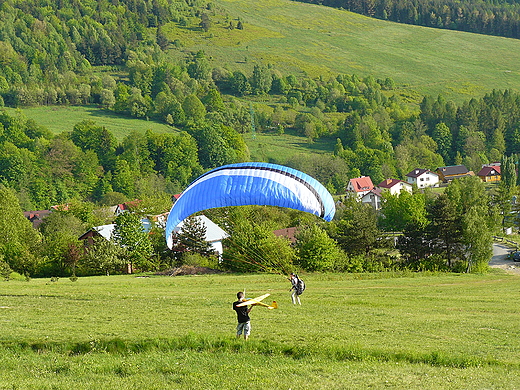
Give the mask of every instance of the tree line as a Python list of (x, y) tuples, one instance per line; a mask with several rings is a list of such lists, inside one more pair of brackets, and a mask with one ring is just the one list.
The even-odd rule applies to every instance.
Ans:
[(384, 20), (388, 20), (400, 23), (455, 30), (514, 38), (520, 38), (520, 4), (516, 1), (489, 1), (485, 0), (469, 1), (411, 0), (402, 1), (378, 0), (297, 0), (304, 2), (345, 9), (357, 13)]
[[(14, 272), (27, 277), (70, 277), (131, 272), (164, 272), (182, 265), (195, 265), (236, 272), (273, 272), (285, 274), (295, 269), (317, 272), (379, 272), (383, 271), (486, 272), (492, 249), (492, 235), (500, 229), (502, 213), (499, 194), (487, 191), (480, 178), (468, 177), (453, 182), (440, 197), (432, 191), (403, 192), (399, 195), (385, 194), (381, 210), (377, 210), (346, 195), (338, 204), (336, 217), (330, 222), (325, 222), (313, 215), (294, 210), (271, 207), (247, 206), (207, 210), (203, 213), (215, 221), (229, 234), (223, 241), (224, 251), (221, 257), (216, 255), (205, 240), (206, 227), (192, 217), (187, 219), (183, 231), (174, 235), (173, 251), (166, 247), (163, 227), (155, 222), (149, 231), (143, 230), (141, 219), (153, 213), (155, 204), (146, 199), (127, 212), (115, 216), (107, 214), (106, 209), (88, 202), (75, 201), (52, 212), (36, 230), (24, 216), (15, 192), (0, 184), (0, 226), (4, 234), (0, 237), (0, 272), (7, 280)], [(111, 241), (99, 236), (89, 245), (78, 238), (92, 227), (110, 222), (114, 224)], [(275, 236), (274, 230), (296, 227), (295, 244), (282, 236)]]

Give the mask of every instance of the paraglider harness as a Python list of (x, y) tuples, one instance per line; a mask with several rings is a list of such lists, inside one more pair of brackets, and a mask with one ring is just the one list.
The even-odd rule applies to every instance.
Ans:
[(296, 280), (297, 278), (296, 284), (293, 285), (293, 287), (296, 291), (297, 296), (298, 295), (301, 295), (304, 291), (306, 287), (304, 281), (298, 277), (299, 276), (295, 274)]

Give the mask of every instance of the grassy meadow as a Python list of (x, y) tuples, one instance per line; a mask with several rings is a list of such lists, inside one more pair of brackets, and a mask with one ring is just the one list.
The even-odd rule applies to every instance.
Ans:
[(301, 72), (314, 77), (339, 73), (356, 74), (363, 77), (370, 74), (377, 78), (389, 77), (395, 80), (403, 95), (414, 101), (427, 94), (435, 96), (440, 94), (459, 103), (473, 97), (479, 97), (493, 89), (520, 89), (520, 40), (414, 26), (373, 19), (343, 10), (285, 0), (250, 1), (246, 0), (216, 0), (216, 4), (235, 20), (240, 19), (244, 24), (244, 30), (228, 30), (229, 22), (222, 17), (212, 16), (212, 28), (206, 34), (194, 27), (201, 21), (194, 17), (191, 25), (185, 28), (175, 25), (164, 29), (171, 41), (178, 39), (185, 47), (170, 50), (170, 55), (182, 58), (189, 52), (203, 50), (213, 59), (212, 66), (223, 66), (232, 70), (247, 68), (250, 73), (254, 64), (260, 62), (273, 64), (282, 71), (297, 74)]
[(141, 119), (123, 116), (116, 113), (93, 106), (37, 106), (17, 109), (4, 107), (10, 115), (15, 115), (19, 109), (26, 117), (34, 120), (40, 125), (44, 126), (52, 132), (56, 134), (66, 131), (72, 131), (73, 127), (78, 123), (85, 120), (90, 120), (101, 126), (105, 127), (120, 141), (133, 131), (140, 133), (145, 133), (148, 129), (156, 133), (172, 133), (178, 131), (173, 128), (163, 123)]
[[(512, 389), (520, 387), (519, 278), (502, 272), (485, 275), (369, 274), (364, 275), (314, 274), (304, 275), (307, 285), (300, 307), (290, 304), (289, 282), (279, 275), (210, 275), (169, 277), (161, 276), (139, 277), (131, 275), (81, 278), (74, 282), (67, 279), (0, 282), (0, 389), (83, 389), (106, 388), (131, 389), (365, 389), (400, 388), (419, 389)], [(256, 306), (252, 312), (252, 335), (248, 342), (235, 339), (236, 316), (231, 308), (236, 292), (245, 288), (249, 297), (269, 292), (281, 307), (275, 311)]]

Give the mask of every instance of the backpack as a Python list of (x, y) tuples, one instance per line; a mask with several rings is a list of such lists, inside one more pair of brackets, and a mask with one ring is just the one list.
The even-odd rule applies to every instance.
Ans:
[(301, 279), (299, 277), (296, 286), (296, 291), (297, 295), (301, 295), (304, 291), (306, 287), (305, 284), (305, 282)]

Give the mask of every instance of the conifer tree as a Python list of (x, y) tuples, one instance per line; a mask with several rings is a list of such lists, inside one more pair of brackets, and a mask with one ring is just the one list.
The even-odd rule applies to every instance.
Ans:
[(179, 254), (176, 258), (180, 258), (180, 255), (185, 252), (192, 252), (197, 253), (203, 256), (210, 256), (213, 252), (210, 243), (206, 241), (207, 228), (202, 220), (193, 216), (191, 216), (184, 220), (182, 227), (178, 232), (174, 234), (173, 241), (174, 242), (172, 250)]

